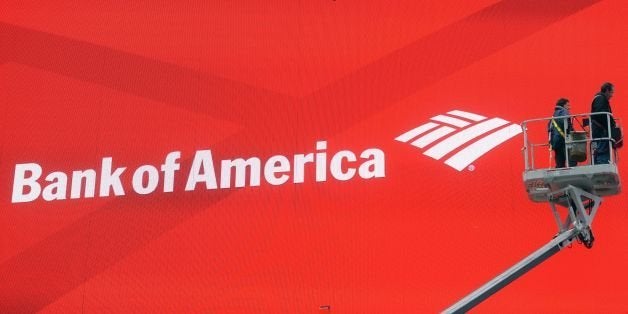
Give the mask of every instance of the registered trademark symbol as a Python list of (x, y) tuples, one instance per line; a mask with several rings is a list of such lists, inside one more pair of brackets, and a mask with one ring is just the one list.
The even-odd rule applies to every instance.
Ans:
[(468, 165), (468, 170), (470, 171), (474, 171), (475, 170), (475, 166), (474, 165), (470, 165), (469, 167)]

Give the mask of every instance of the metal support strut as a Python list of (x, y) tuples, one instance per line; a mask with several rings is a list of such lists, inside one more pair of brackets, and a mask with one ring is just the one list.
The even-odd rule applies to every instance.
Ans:
[[(507, 285), (523, 275), (570, 244), (576, 239), (588, 248), (592, 247), (594, 239), (590, 226), (601, 203), (602, 198), (571, 185), (564, 188), (548, 194), (550, 204), (559, 229), (558, 233), (551, 241), (484, 285), (443, 311), (443, 313), (465, 313)], [(567, 208), (567, 214), (563, 220), (556, 206)]]

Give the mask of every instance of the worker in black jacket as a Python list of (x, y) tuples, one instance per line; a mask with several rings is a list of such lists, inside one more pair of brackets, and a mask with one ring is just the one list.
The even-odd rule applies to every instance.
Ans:
[[(611, 115), (601, 114), (591, 115), (591, 125), (593, 138), (606, 138), (610, 137), (609, 132), (615, 128), (616, 124), (614, 119)], [(614, 87), (612, 83), (606, 82), (601, 87), (600, 93), (596, 94), (592, 102), (592, 106), (591, 113), (613, 113), (609, 102), (614, 93)], [(610, 140), (599, 140), (597, 141), (593, 141), (594, 157), (595, 164), (608, 164), (610, 160)], [(610, 123), (610, 130), (609, 127), (609, 121)]]

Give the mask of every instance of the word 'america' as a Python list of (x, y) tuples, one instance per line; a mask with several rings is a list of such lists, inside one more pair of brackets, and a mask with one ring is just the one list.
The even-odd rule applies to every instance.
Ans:
[[(220, 170), (218, 178), (214, 165), (212, 150), (196, 150), (186, 182), (185, 191), (193, 191), (200, 187), (210, 190), (231, 188), (233, 183), (235, 188), (259, 186), (262, 176), (269, 185), (281, 185), (291, 180), (296, 184), (306, 182), (306, 164), (311, 163), (314, 167), (314, 173), (308, 177), (314, 176), (317, 183), (327, 181), (327, 172), (336, 180), (344, 181), (352, 179), (357, 175), (363, 179), (385, 177), (385, 156), (382, 150), (375, 148), (365, 149), (359, 156), (349, 150), (338, 151), (328, 161), (326, 141), (317, 141), (316, 146), (316, 153), (296, 154), (290, 159), (282, 154), (269, 157), (263, 164), (259, 157), (241, 158), (220, 161)], [(114, 169), (112, 157), (103, 157), (99, 176), (95, 169), (77, 170), (69, 174), (59, 171), (49, 172), (42, 181), (43, 168), (37, 163), (16, 164), (15, 171), (12, 198), (13, 203), (31, 202), (41, 198), (46, 201), (86, 198), (93, 198), (96, 194), (96, 184), (99, 180), (98, 197), (108, 197), (112, 191), (114, 196), (124, 196), (126, 192), (122, 183), (127, 167), (118, 167)], [(176, 173), (180, 170), (181, 151), (168, 152), (163, 164), (158, 168), (152, 165), (141, 165), (133, 172), (131, 185), (134, 192), (143, 195), (155, 192), (161, 184), (163, 193), (173, 192)]]

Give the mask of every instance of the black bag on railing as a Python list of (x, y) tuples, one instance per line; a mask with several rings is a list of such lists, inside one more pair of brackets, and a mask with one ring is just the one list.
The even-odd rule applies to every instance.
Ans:
[[(611, 135), (610, 137), (614, 140), (613, 147), (614, 148), (621, 148), (623, 145), (623, 138), (622, 129), (616, 126), (611, 128)], [(604, 133), (606, 136), (607, 132), (601, 124), (594, 120), (591, 120), (595, 126), (600, 128), (604, 130)]]
[(623, 137), (621, 128), (617, 127), (615, 127), (611, 129), (611, 137), (614, 141), (614, 148), (621, 148), (623, 145)]

